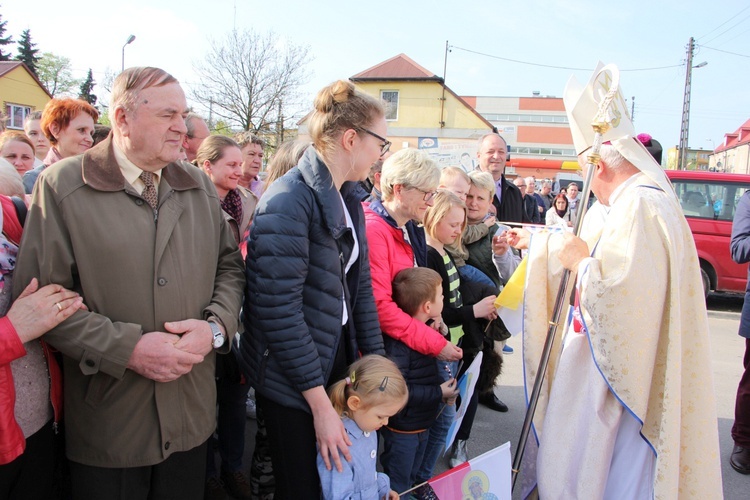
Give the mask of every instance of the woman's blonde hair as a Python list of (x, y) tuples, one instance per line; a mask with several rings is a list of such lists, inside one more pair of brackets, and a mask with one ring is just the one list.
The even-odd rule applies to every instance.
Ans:
[(218, 135), (210, 135), (202, 141), (202, 142), (196, 153), (194, 164), (203, 170), (205, 161), (209, 161), (212, 165), (223, 157), (227, 148), (236, 147), (234, 148), (240, 149), (238, 144), (233, 139), (226, 136)]
[[(425, 232), (433, 238), (435, 238), (436, 226), (450, 211), (454, 207), (458, 207), (463, 210), (464, 216), (461, 228), (462, 233), (467, 224), (467, 208), (464, 202), (455, 194), (447, 190), (439, 190), (433, 198), (433, 205), (426, 210), (423, 223)], [(460, 245), (462, 235), (459, 236), (455, 244)]]
[(490, 200), (495, 192), (495, 182), (491, 175), (487, 172), (484, 172), (475, 170), (468, 173), (470, 180), (471, 184), (476, 186), (481, 189), (487, 190), (490, 194)]
[(308, 124), (308, 130), (318, 152), (325, 156), (333, 151), (336, 140), (340, 133), (349, 129), (353, 129), (360, 133), (371, 125), (376, 118), (384, 117), (385, 111), (382, 103), (373, 97), (358, 91), (350, 81), (338, 80), (320, 90), (314, 101), (314, 110)]
[(411, 188), (423, 188), (427, 191), (433, 190), (438, 186), (440, 178), (440, 171), (435, 161), (425, 153), (416, 149), (408, 148), (396, 152), (384, 161), (381, 173), (381, 191), (383, 200), (388, 201), (393, 198), (393, 187), (398, 184)]
[(0, 195), (11, 196), (16, 196), (22, 198), (25, 196), (25, 190), (23, 184), (22, 178), (14, 166), (9, 162), (3, 158), (0, 158)]
[(340, 416), (349, 416), (347, 402), (348, 398), (352, 396), (358, 396), (362, 402), (362, 409), (372, 408), (377, 405), (400, 401), (405, 405), (408, 398), (408, 392), (407, 385), (399, 369), (394, 362), (380, 355), (366, 355), (352, 364), (348, 369), (346, 378), (335, 383), (328, 389), (328, 394), (334, 408)]
[(266, 169), (268, 174), (264, 187), (265, 191), (272, 183), (294, 167), (295, 167), (309, 144), (307, 141), (299, 140), (287, 140), (281, 144), (271, 158)]

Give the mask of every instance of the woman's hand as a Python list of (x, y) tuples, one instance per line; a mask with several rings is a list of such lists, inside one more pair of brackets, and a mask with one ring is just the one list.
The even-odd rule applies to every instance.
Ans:
[(335, 465), (338, 472), (343, 472), (340, 454), (341, 453), (347, 461), (351, 462), (351, 456), (348, 448), (351, 444), (340, 416), (335, 411), (323, 387), (319, 386), (302, 392), (311, 409), (314, 421), (314, 425), (319, 452), (325, 464), (327, 470), (331, 470), (331, 461)]
[(33, 278), (29, 284), (11, 306), (7, 316), (13, 325), (22, 343), (36, 339), (69, 317), (81, 308), (85, 308), (82, 298), (76, 293), (56, 284), (46, 285), (40, 289), (37, 278)]
[(462, 349), (455, 345), (450, 342), (446, 342), (446, 344), (440, 352), (436, 358), (442, 361), (457, 361), (462, 359), (463, 354)]
[(503, 231), (501, 234), (495, 235), (492, 239), (492, 250), (495, 255), (500, 256), (505, 254), (509, 248), (508, 235), (508, 231)]

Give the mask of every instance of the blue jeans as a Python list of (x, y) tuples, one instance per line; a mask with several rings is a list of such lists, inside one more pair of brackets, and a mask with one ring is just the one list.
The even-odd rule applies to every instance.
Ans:
[(406, 491), (414, 485), (418, 467), (422, 462), (427, 441), (428, 431), (413, 433), (400, 433), (392, 431), (386, 427), (382, 427), (379, 431), (384, 445), (380, 460), (385, 473), (390, 477), (391, 489), (399, 493)]
[(458, 270), (460, 279), (464, 281), (478, 283), (487, 285), (494, 288), (497, 288), (497, 285), (483, 272), (477, 268), (468, 264), (457, 268)]
[[(419, 484), (426, 481), (432, 477), (435, 466), (444, 449), (445, 440), (456, 413), (456, 406), (441, 404), (441, 411), (432, 425), (428, 430), (429, 434), (423, 460), (416, 475), (416, 483)], [(436, 360), (442, 381), (445, 381), (452, 377), (457, 377), (458, 361), (449, 362)]]

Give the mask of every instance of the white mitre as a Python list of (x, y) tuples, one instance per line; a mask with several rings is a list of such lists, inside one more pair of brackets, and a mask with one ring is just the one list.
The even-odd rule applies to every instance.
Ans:
[(563, 99), (577, 155), (592, 147), (595, 133), (591, 125), (597, 115), (600, 103), (613, 84), (618, 85), (617, 93), (607, 109), (603, 118), (610, 126), (609, 130), (603, 134), (602, 142), (609, 141), (626, 159), (660, 186), (665, 192), (675, 194), (672, 186), (661, 167), (637, 138), (622, 91), (619, 87), (619, 70), (612, 64), (605, 66), (599, 62), (586, 87), (582, 86), (574, 76), (569, 79), (563, 94)]

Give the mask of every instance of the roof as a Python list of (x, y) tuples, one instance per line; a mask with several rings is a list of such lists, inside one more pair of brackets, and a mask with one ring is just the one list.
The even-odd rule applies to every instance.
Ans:
[(23, 62), (19, 61), (0, 61), (0, 78), (4, 77), (5, 75), (14, 70), (20, 66), (32, 77), (43, 91), (52, 99), (53, 97), (47, 90), (45, 86), (41, 82), (38, 78)]
[(725, 134), (724, 143), (718, 146), (714, 152), (715, 153), (731, 149), (746, 144), (750, 144), (750, 118), (733, 133)]
[(443, 82), (442, 78), (429, 71), (402, 53), (363, 71), (351, 77), (350, 80), (354, 82), (363, 81), (375, 81), (379, 80), (396, 81), (402, 81), (406, 80), (415, 81), (432, 81)]

